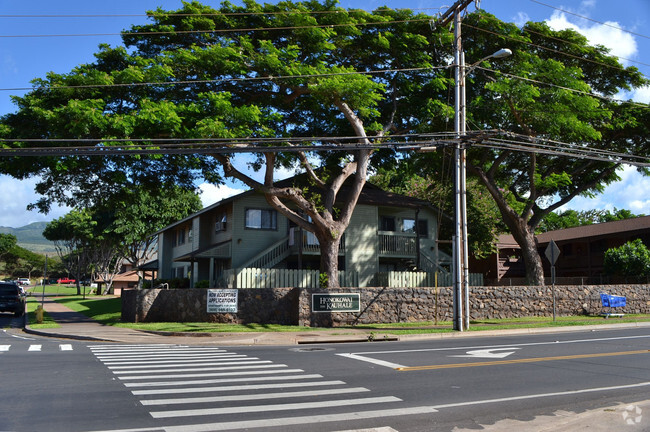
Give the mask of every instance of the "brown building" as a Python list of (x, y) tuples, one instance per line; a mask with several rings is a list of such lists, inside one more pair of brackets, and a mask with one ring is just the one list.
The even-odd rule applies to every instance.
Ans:
[[(603, 262), (605, 250), (619, 246), (631, 240), (641, 239), (646, 246), (650, 247), (650, 215), (636, 218), (551, 231), (537, 235), (538, 249), (542, 257), (546, 278), (551, 278), (550, 264), (544, 253), (552, 239), (559, 246), (560, 254), (555, 264), (557, 283), (606, 283), (611, 280), (603, 273)], [(511, 235), (500, 235), (496, 253), (485, 259), (470, 261), (470, 272), (483, 273), (487, 284), (494, 285), (517, 285), (524, 282), (525, 270), (519, 246)]]

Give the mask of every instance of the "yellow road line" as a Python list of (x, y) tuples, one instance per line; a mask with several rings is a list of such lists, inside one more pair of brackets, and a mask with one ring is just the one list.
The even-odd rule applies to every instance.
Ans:
[(566, 360), (615, 356), (642, 354), (646, 354), (650, 352), (650, 350), (639, 350), (635, 351), (631, 351), (604, 353), (560, 356), (503, 360), (479, 362), (462, 363), (435, 365), (396, 368), (397, 371), (411, 371), (428, 370), (445, 369), (470, 367), (489, 366), (524, 363), (543, 362), (547, 361)]

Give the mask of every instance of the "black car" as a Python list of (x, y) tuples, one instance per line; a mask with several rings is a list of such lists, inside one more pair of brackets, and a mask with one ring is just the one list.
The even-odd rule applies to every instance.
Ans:
[(23, 292), (19, 286), (14, 283), (0, 282), (0, 312), (13, 312), (16, 317), (23, 315), (25, 308), (25, 300)]

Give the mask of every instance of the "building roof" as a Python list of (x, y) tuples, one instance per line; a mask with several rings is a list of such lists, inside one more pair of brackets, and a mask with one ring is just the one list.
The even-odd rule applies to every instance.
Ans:
[(587, 237), (591, 238), (595, 237), (632, 232), (648, 229), (650, 229), (650, 216), (643, 216), (641, 217), (633, 218), (595, 224), (556, 230), (543, 233), (537, 236), (539, 243), (548, 243), (552, 240), (557, 241), (563, 241), (577, 239)]
[[(650, 216), (641, 216), (641, 217), (581, 226), (545, 232), (536, 236), (540, 245), (549, 243), (551, 240), (556, 241), (566, 241), (584, 238), (594, 238), (616, 234), (631, 233), (644, 230), (650, 230)], [(499, 236), (498, 242), (499, 248), (519, 247), (511, 234), (503, 234)]]
[[(373, 184), (366, 182), (362, 191), (359, 197), (358, 204), (381, 206), (402, 207), (415, 209), (424, 207), (435, 208), (432, 204), (426, 201), (415, 198), (386, 191)], [(178, 226), (193, 219), (194, 218), (231, 202), (252, 194), (261, 193), (254, 190), (249, 190), (221, 200), (190, 215), (185, 218), (173, 223), (154, 233), (151, 235), (157, 235), (173, 227)], [(274, 183), (276, 187), (287, 187), (293, 185), (294, 179), (305, 174), (303, 174), (279, 181)], [(343, 200), (347, 195), (347, 191), (344, 185), (337, 196), (339, 202)], [(441, 212), (444, 217), (450, 217)]]

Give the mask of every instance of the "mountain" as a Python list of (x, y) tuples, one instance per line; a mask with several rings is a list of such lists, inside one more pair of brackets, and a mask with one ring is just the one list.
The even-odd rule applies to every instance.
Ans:
[(44, 238), (42, 234), (48, 222), (37, 222), (18, 228), (6, 227), (0, 227), (0, 233), (16, 235), (18, 245), (33, 252), (42, 253), (56, 253), (54, 243)]

